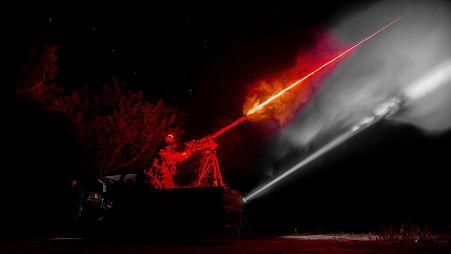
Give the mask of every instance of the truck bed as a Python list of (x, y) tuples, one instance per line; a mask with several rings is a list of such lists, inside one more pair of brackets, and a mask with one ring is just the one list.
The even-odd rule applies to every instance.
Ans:
[(237, 233), (240, 227), (243, 214), (243, 204), (241, 195), (236, 191), (223, 187), (201, 187), (199, 188), (181, 188), (145, 190), (146, 191), (135, 191), (121, 194), (115, 201), (113, 208), (109, 210), (102, 222), (102, 226), (108, 232), (122, 232), (139, 233), (140, 235), (157, 236), (196, 236), (215, 233)]

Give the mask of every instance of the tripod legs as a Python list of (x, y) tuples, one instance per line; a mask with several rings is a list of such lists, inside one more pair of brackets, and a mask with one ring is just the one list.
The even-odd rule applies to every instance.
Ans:
[(207, 151), (207, 153), (206, 157), (202, 160), (201, 165), (201, 170), (196, 182), (195, 186), (197, 187), (214, 186), (222, 186), (224, 185), (217, 158), (215, 151)]

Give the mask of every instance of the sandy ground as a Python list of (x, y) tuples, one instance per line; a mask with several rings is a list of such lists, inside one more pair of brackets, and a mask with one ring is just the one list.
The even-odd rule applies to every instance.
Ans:
[(373, 240), (360, 235), (346, 234), (344, 235), (306, 235), (274, 237), (246, 237), (234, 240), (206, 242), (197, 244), (175, 243), (137, 243), (114, 241), (102, 241), (104, 242), (89, 241), (79, 238), (44, 238), (25, 241), (7, 242), (0, 242), (0, 253), (5, 254), (28, 253), (65, 253), (72, 254), (81, 253), (85, 254), (96, 253), (106, 253), (110, 254), (121, 253), (131, 254), (136, 253), (198, 253), (202, 254), (213, 253), (217, 254), (226, 253), (240, 253), (244, 254), (251, 253), (294, 253), (352, 253), (366, 254), (375, 253), (428, 253), (432, 254), (439, 253), (451, 253), (451, 241), (435, 241), (425, 244), (414, 243), (406, 244), (398, 244)]
[[(309, 240), (320, 240), (341, 241), (375, 241), (380, 240), (377, 235), (371, 234), (364, 234), (342, 233), (337, 233), (335, 234), (304, 234), (292, 235), (282, 236), (280, 237), (286, 239)], [(437, 242), (442, 243), (451, 242), (451, 235), (431, 235), (430, 238), (433, 242)]]
[(282, 236), (281, 238), (287, 239), (306, 240), (319, 240), (340, 241), (371, 241), (376, 240), (376, 236), (369, 234), (350, 234), (347, 233), (343, 234), (306, 234), (292, 235)]

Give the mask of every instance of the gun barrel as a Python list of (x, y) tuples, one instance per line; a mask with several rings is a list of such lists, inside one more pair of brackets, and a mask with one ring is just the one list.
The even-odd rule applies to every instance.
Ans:
[(213, 139), (221, 135), (230, 129), (234, 127), (247, 119), (247, 115), (245, 115), (230, 124), (227, 126), (221, 129), (210, 136)]

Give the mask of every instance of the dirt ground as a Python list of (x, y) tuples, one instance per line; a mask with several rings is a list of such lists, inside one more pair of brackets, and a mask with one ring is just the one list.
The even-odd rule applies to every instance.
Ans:
[(426, 254), (451, 253), (451, 241), (436, 241), (422, 244), (418, 243), (400, 244), (371, 240), (354, 240), (323, 238), (323, 240), (306, 240), (302, 238), (290, 237), (245, 237), (237, 240), (219, 241), (212, 241), (195, 244), (189, 243), (157, 243), (108, 241), (98, 242), (75, 238), (43, 238), (24, 241), (8, 242), (0, 242), (0, 253), (4, 254), (33, 253), (63, 253), (74, 254), (79, 253), (88, 254), (109, 253), (107, 254), (124, 253), (131, 254), (138, 253), (197, 253), (202, 254), (212, 253), (216, 254), (227, 253), (245, 254), (250, 253), (277, 253), (281, 254), (312, 253), (329, 253), (333, 254), (346, 253), (372, 254), (379, 253), (422, 253)]

